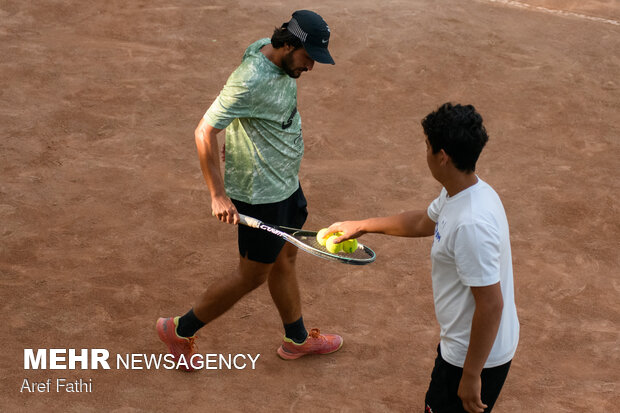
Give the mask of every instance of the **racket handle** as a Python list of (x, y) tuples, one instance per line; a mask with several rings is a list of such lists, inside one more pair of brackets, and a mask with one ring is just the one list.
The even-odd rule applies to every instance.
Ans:
[(255, 228), (259, 228), (259, 227), (262, 222), (263, 221), (258, 220), (258, 219), (241, 214), (239, 214), (240, 220), (240, 224), (250, 227)]

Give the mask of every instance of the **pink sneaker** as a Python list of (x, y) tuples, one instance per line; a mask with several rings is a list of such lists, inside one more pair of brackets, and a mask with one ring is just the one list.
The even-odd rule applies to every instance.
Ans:
[(277, 350), (278, 355), (282, 358), (288, 360), (296, 359), (305, 355), (312, 354), (327, 354), (332, 353), (340, 349), (343, 343), (343, 340), (341, 336), (333, 334), (320, 334), (320, 330), (317, 328), (312, 328), (304, 343), (298, 344), (286, 337), (284, 337), (282, 345)]
[(182, 364), (181, 369), (188, 371), (193, 371), (194, 369), (190, 363), (191, 356), (195, 354), (195, 350), (194, 346), (195, 336), (189, 337), (181, 337), (175, 332), (178, 325), (178, 317), (170, 317), (168, 318), (159, 318), (157, 321), (156, 327), (159, 337), (163, 343), (167, 345), (169, 352), (174, 356), (175, 364), (179, 359), (181, 355), (183, 355), (188, 366), (186, 369)]

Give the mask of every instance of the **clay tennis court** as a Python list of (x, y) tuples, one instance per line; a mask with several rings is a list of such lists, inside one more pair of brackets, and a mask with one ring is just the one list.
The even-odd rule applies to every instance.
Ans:
[[(297, 265), (306, 325), (343, 335), (344, 347), (333, 355), (284, 362), (275, 355), (284, 330), (266, 287), (261, 287), (199, 333), (198, 352), (260, 354), (255, 369), (203, 370), (190, 374), (169, 370), (24, 370), (24, 349), (107, 349), (112, 354), (161, 354), (165, 349), (154, 331), (157, 317), (182, 314), (213, 278), (234, 270), (237, 262), (236, 229), (211, 217), (210, 198), (198, 164), (192, 132), (251, 42), (269, 35), (297, 9), (310, 8), (321, 14), (332, 28), (330, 47), (336, 66), (317, 65), (297, 82), (306, 149), (300, 177), (309, 205), (308, 229), (319, 229), (335, 221), (391, 214), (414, 208), (426, 208), (441, 190), (427, 169), (420, 119), (446, 101), (476, 105), (491, 136), (478, 164), (478, 174), (501, 195), (511, 227), (517, 305), (521, 324), (521, 341), (508, 379), (494, 412), (613, 412), (620, 406), (619, 178), (620, 120), (620, 1), (528, 0), (523, 2), (471, 0), (359, 1), (232, 1), (32, 2), (0, 1), (0, 306), (2, 313), (0, 368), (0, 410), (8, 412), (140, 412), (190, 410), (210, 412), (398, 412), (421, 411), (440, 334), (433, 308), (430, 274), (430, 239), (412, 240), (369, 235), (361, 239), (378, 253), (376, 262), (363, 268), (336, 264), (300, 252)], [(92, 393), (21, 393), (23, 380), (38, 381), (60, 378), (92, 380)]]

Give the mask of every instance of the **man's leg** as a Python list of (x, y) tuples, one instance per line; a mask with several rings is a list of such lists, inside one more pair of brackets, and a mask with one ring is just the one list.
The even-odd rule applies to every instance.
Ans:
[(272, 298), (279, 312), (285, 328), (285, 336), (282, 344), (277, 351), (278, 355), (284, 359), (295, 359), (310, 354), (327, 354), (337, 351), (342, 346), (343, 340), (339, 335), (331, 334), (321, 334), (319, 329), (312, 329), (308, 335), (302, 319), (300, 294), (296, 274), (296, 267), (297, 247), (287, 243), (283, 248), (268, 276), (268, 284)]
[(222, 277), (211, 284), (201, 296), (193, 309), (194, 313), (199, 320), (207, 324), (226, 312), (238, 301), (245, 295), (252, 291), (264, 283), (268, 276), (274, 264), (267, 264), (253, 261), (243, 257), (240, 257), (239, 267), (235, 273), (231, 276)]
[(299, 289), (297, 281), (295, 264), (298, 250), (294, 245), (287, 243), (282, 249), (268, 276), (268, 285), (273, 300), (280, 314), (281, 319), (285, 325), (297, 321), (301, 316), (301, 303)]
[(285, 332), (285, 337), (299, 344), (305, 342), (308, 334), (303, 321), (301, 310), (301, 303), (299, 289), (296, 276), (296, 269), (295, 265), (297, 254), (297, 247), (287, 243), (283, 248), (276, 261), (269, 275), (268, 280), (269, 289), (273, 300), (278, 310), (284, 326)]
[[(167, 346), (170, 353), (179, 361), (182, 355), (188, 361), (194, 354), (194, 335), (199, 328), (223, 314), (245, 295), (264, 283), (273, 265), (261, 263), (240, 257), (239, 267), (234, 274), (220, 278), (211, 284), (198, 300), (196, 306), (182, 317), (159, 318), (156, 326), (159, 337)], [(191, 365), (186, 370), (191, 371), (195, 368)]]

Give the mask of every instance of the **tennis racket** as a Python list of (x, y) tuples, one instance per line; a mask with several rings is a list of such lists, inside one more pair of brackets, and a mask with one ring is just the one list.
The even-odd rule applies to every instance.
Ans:
[(266, 231), (282, 238), (286, 241), (291, 243), (300, 249), (311, 254), (329, 260), (354, 265), (363, 265), (371, 263), (375, 260), (376, 255), (372, 249), (358, 242), (358, 249), (351, 253), (338, 252), (340, 253), (331, 253), (323, 246), (318, 243), (316, 238), (317, 232), (279, 226), (265, 223), (255, 218), (240, 214), (240, 224), (250, 227)]

